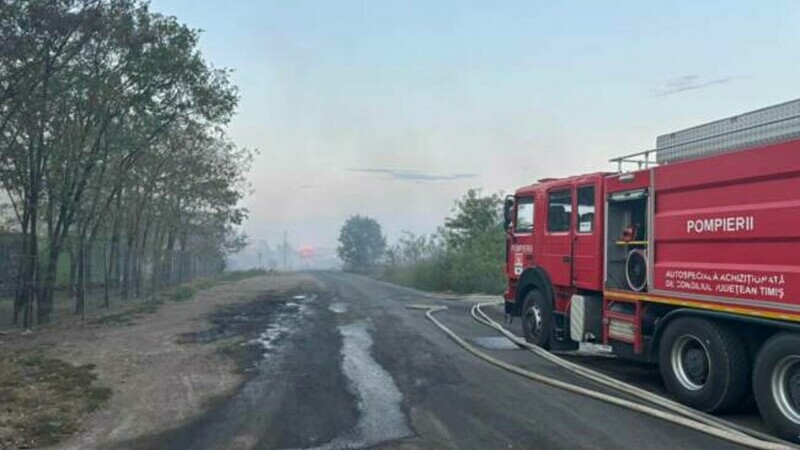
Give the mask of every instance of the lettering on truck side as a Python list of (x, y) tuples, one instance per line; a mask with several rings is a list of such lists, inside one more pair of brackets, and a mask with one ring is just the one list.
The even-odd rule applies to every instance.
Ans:
[(782, 273), (753, 273), (718, 271), (712, 271), (699, 269), (693, 270), (678, 270), (668, 269), (664, 274), (664, 281), (666, 289), (674, 289), (704, 294), (740, 297), (740, 298), (765, 299), (776, 301), (781, 301), (785, 299), (788, 283), (786, 275)]
[(687, 220), (687, 233), (692, 234), (711, 233), (724, 232), (753, 231), (755, 228), (755, 220), (753, 216), (731, 216), (729, 217), (722, 217), (702, 219), (691, 219)]

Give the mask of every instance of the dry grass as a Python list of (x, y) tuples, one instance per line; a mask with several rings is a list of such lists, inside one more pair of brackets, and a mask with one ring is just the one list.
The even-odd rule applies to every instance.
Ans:
[(152, 314), (156, 312), (159, 306), (163, 304), (163, 300), (151, 299), (127, 308), (120, 312), (109, 314), (90, 320), (90, 323), (113, 325), (132, 325), (135, 321), (137, 319), (146, 314)]
[(101, 406), (111, 395), (111, 389), (92, 386), (96, 377), (93, 373), (94, 366), (90, 365), (75, 367), (61, 360), (45, 358), (40, 355), (22, 355), (10, 352), (0, 352), (1, 361), (0, 368), (0, 449), (29, 448), (53, 444), (77, 431), (86, 416)]
[(92, 323), (114, 325), (132, 325), (138, 319), (147, 314), (153, 314), (165, 301), (178, 302), (184, 302), (193, 299), (198, 292), (223, 284), (234, 283), (245, 279), (269, 274), (263, 270), (253, 269), (244, 271), (225, 272), (214, 277), (204, 278), (172, 288), (166, 289), (156, 293), (150, 299), (126, 308), (119, 312), (104, 315), (91, 321)]

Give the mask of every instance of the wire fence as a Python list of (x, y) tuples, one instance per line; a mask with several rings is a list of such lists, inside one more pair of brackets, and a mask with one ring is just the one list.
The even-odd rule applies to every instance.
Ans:
[[(60, 255), (57, 264), (50, 321), (62, 321), (118, 309), (122, 306), (152, 299), (154, 294), (198, 279), (212, 277), (223, 271), (223, 260), (218, 256), (210, 256), (184, 250), (163, 251), (156, 257), (146, 254), (131, 254), (124, 251), (111, 251), (106, 242), (84, 247), (83, 255), (73, 246)], [(0, 328), (18, 327), (20, 320), (15, 311), (15, 302), (18, 313), (23, 306), (16, 301), (20, 288), (20, 271), (23, 265), (22, 235), (15, 233), (0, 233)], [(46, 244), (40, 247), (40, 254), (45, 255), (48, 249)], [(82, 291), (82, 310), (77, 306)], [(36, 301), (31, 312), (35, 316)]]
[(13, 296), (16, 287), (15, 282), (19, 268), (18, 262), (21, 255), (21, 236), (10, 233), (0, 233), (0, 298), (5, 298)]

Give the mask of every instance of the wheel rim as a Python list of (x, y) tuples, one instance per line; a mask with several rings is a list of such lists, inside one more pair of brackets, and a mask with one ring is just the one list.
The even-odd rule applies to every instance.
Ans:
[(704, 388), (708, 381), (711, 372), (709, 352), (701, 340), (694, 336), (690, 335), (685, 335), (680, 337), (672, 347), (671, 358), (672, 369), (679, 383), (686, 389), (692, 391), (698, 391)]
[(526, 316), (528, 323), (531, 336), (535, 338), (538, 337), (541, 331), (542, 321), (542, 313), (539, 305), (535, 304), (528, 309)]
[(783, 415), (796, 424), (800, 424), (800, 356), (786, 356), (777, 363), (771, 377), (771, 386), (774, 399), (776, 404)]

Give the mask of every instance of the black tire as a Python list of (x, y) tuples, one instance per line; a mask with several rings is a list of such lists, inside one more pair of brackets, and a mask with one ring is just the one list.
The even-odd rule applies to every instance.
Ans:
[[(770, 431), (783, 438), (795, 442), (800, 442), (800, 335), (793, 333), (784, 332), (776, 335), (769, 339), (762, 347), (757, 355), (753, 373), (753, 389), (760, 414)], [(786, 369), (787, 361), (791, 365)]]
[(668, 391), (682, 403), (707, 413), (730, 411), (740, 407), (750, 396), (750, 382), (751, 362), (742, 339), (727, 325), (709, 320), (691, 317), (683, 317), (676, 319), (668, 324), (659, 344), (659, 364), (662, 377)]
[(550, 349), (550, 338), (552, 327), (552, 305), (539, 290), (534, 289), (527, 294), (523, 303), (522, 316), (522, 323), (523, 335), (528, 342), (546, 349)]

